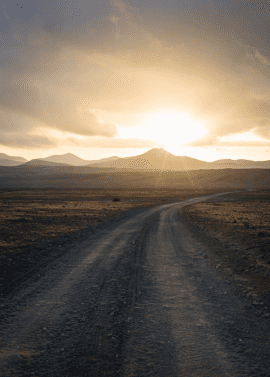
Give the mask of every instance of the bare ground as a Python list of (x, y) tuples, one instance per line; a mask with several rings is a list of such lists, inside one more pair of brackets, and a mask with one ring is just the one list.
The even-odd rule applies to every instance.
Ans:
[[(169, 203), (178, 201), (195, 196), (201, 196), (213, 192), (218, 192), (218, 190), (142, 189), (135, 189), (131, 190), (123, 189), (49, 189), (37, 190), (39, 189), (25, 190), (0, 190), (0, 255), (6, 254), (25, 247), (35, 247), (40, 241), (49, 239), (52, 240), (59, 236), (67, 235), (73, 232), (86, 228), (90, 228), (122, 214), (129, 210), (139, 208), (147, 208), (163, 203)], [(120, 199), (120, 201), (112, 201), (116, 199)]]
[(107, 221), (116, 219), (130, 212), (137, 211), (164, 203), (176, 202), (196, 195), (201, 196), (211, 190), (135, 189), (130, 190), (122, 189), (40, 189), (25, 190), (11, 189), (9, 190), (0, 190), (0, 264), (1, 268), (0, 285), (0, 297), (13, 290), (23, 281), (32, 275), (40, 268), (64, 253), (83, 236), (96, 233), (97, 229), (102, 229)]
[(236, 284), (244, 295), (258, 310), (263, 316), (270, 316), (270, 190), (258, 190), (256, 191), (248, 191), (231, 194), (223, 197), (218, 200), (211, 201), (190, 206), (184, 209), (185, 220), (193, 234), (207, 245), (211, 251), (204, 257), (209, 258), (211, 266)]
[[(256, 305), (250, 305), (233, 280), (224, 278), (223, 268), (213, 268), (211, 258), (215, 252), (205, 232), (199, 235), (199, 230), (181, 213), (181, 208), (188, 204), (192, 204), (202, 199), (190, 199), (177, 205), (164, 204), (147, 209), (136, 209), (111, 219), (96, 227), (77, 232), (67, 243), (52, 245), (49, 254), (56, 257), (36, 269), (34, 275), (29, 276), (4, 294), (5, 298), (1, 304), (1, 330), (0, 373), (4, 376), (167, 376), (268, 376), (270, 372), (269, 351), (269, 319), (258, 312)], [(216, 196), (214, 202), (219, 202)]]

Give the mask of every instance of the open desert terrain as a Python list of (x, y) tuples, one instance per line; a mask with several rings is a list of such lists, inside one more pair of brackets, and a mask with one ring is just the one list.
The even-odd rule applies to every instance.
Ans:
[(161, 204), (176, 202), (196, 196), (202, 196), (209, 193), (221, 191), (219, 190), (203, 190), (147, 189), (136, 189), (132, 190), (120, 189), (111, 190), (107, 189), (74, 189), (20, 190), (0, 190), (0, 232), (1, 236), (0, 243), (0, 255), (11, 253), (16, 250), (26, 247), (39, 247), (39, 242), (50, 239), (51, 243), (58, 236), (63, 236), (82, 229), (94, 227), (98, 224), (120, 215), (129, 210), (134, 209), (147, 208)]
[(0, 294), (1, 326), (0, 373), (5, 376), (97, 376), (101, 375), (140, 376), (265, 376), (270, 374), (269, 354), (270, 294), (268, 190), (253, 191), (191, 190), (170, 189), (52, 190), (1, 190), (1, 289)]
[(219, 190), (211, 190), (137, 189), (132, 190), (120, 189), (110, 190), (86, 189), (16, 190), (1, 190), (0, 211), (0, 235), (1, 285), (1, 290), (5, 291), (6, 281), (10, 290), (13, 281), (20, 281), (21, 276), (31, 274), (34, 268), (51, 256), (53, 245), (58, 244), (59, 249), (76, 237), (84, 230), (88, 232), (95, 232), (96, 227), (101, 225), (110, 219), (114, 219), (127, 211), (144, 209), (163, 204), (177, 202), (196, 196), (201, 196), (213, 192), (219, 192)]
[(0, 377), (270, 377), (270, 37), (270, 1), (232, 0), (138, 0), (67, 0), (63, 1), (41, 0), (13, 1), (3, 0), (0, 15), (0, 301)]
[(212, 267), (216, 269), (227, 279), (234, 282), (246, 297), (250, 299), (251, 304), (258, 308), (259, 313), (260, 312), (268, 318), (270, 314), (270, 190), (258, 190), (254, 191), (246, 190), (247, 191), (233, 193), (216, 200), (185, 207), (183, 213), (188, 224), (196, 237), (209, 246), (211, 253), (205, 254), (205, 258), (209, 260)]

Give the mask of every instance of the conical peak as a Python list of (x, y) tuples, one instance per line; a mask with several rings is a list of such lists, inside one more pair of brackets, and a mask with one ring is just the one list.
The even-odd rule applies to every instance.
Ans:
[(167, 151), (162, 148), (152, 148), (152, 149), (146, 152), (145, 154), (157, 156), (163, 155), (161, 156), (174, 156), (173, 154)]

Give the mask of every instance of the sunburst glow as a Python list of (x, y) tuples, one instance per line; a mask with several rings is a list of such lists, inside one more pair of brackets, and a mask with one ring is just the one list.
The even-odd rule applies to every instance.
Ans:
[(120, 128), (119, 133), (120, 137), (127, 139), (128, 138), (138, 138), (146, 140), (152, 140), (156, 141), (160, 144), (171, 146), (176, 145), (183, 145), (200, 137), (201, 137), (207, 133), (206, 129), (199, 123), (193, 120), (189, 117), (181, 113), (171, 112), (163, 112), (147, 117), (145, 120), (140, 126), (136, 127)]

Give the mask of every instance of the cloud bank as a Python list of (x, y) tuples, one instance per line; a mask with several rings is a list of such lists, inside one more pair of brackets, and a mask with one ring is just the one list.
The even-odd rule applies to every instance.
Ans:
[[(76, 135), (85, 137), (84, 145), (92, 146), (98, 137), (102, 146), (117, 145), (121, 148), (130, 145), (153, 145), (142, 141), (123, 140), (118, 137), (118, 126), (111, 121), (101, 122), (93, 109), (116, 113), (152, 113), (162, 108), (183, 111), (202, 123), (208, 131), (207, 135), (190, 144), (194, 146), (208, 146), (219, 145), (221, 137), (252, 130), (266, 140), (270, 140), (269, 38), (265, 37), (270, 13), (270, 6), (264, 3), (255, 9), (248, 1), (168, 1), (127, 1), (119, 0), (90, 2), (85, 0), (45, 1), (30, 0), (21, 7), (4, 0), (4, 11), (0, 19), (0, 144), (17, 147), (39, 147), (44, 148), (61, 143), (49, 135), (54, 130), (74, 135), (73, 140), (76, 145)], [(258, 27), (258, 20), (263, 20)]]

